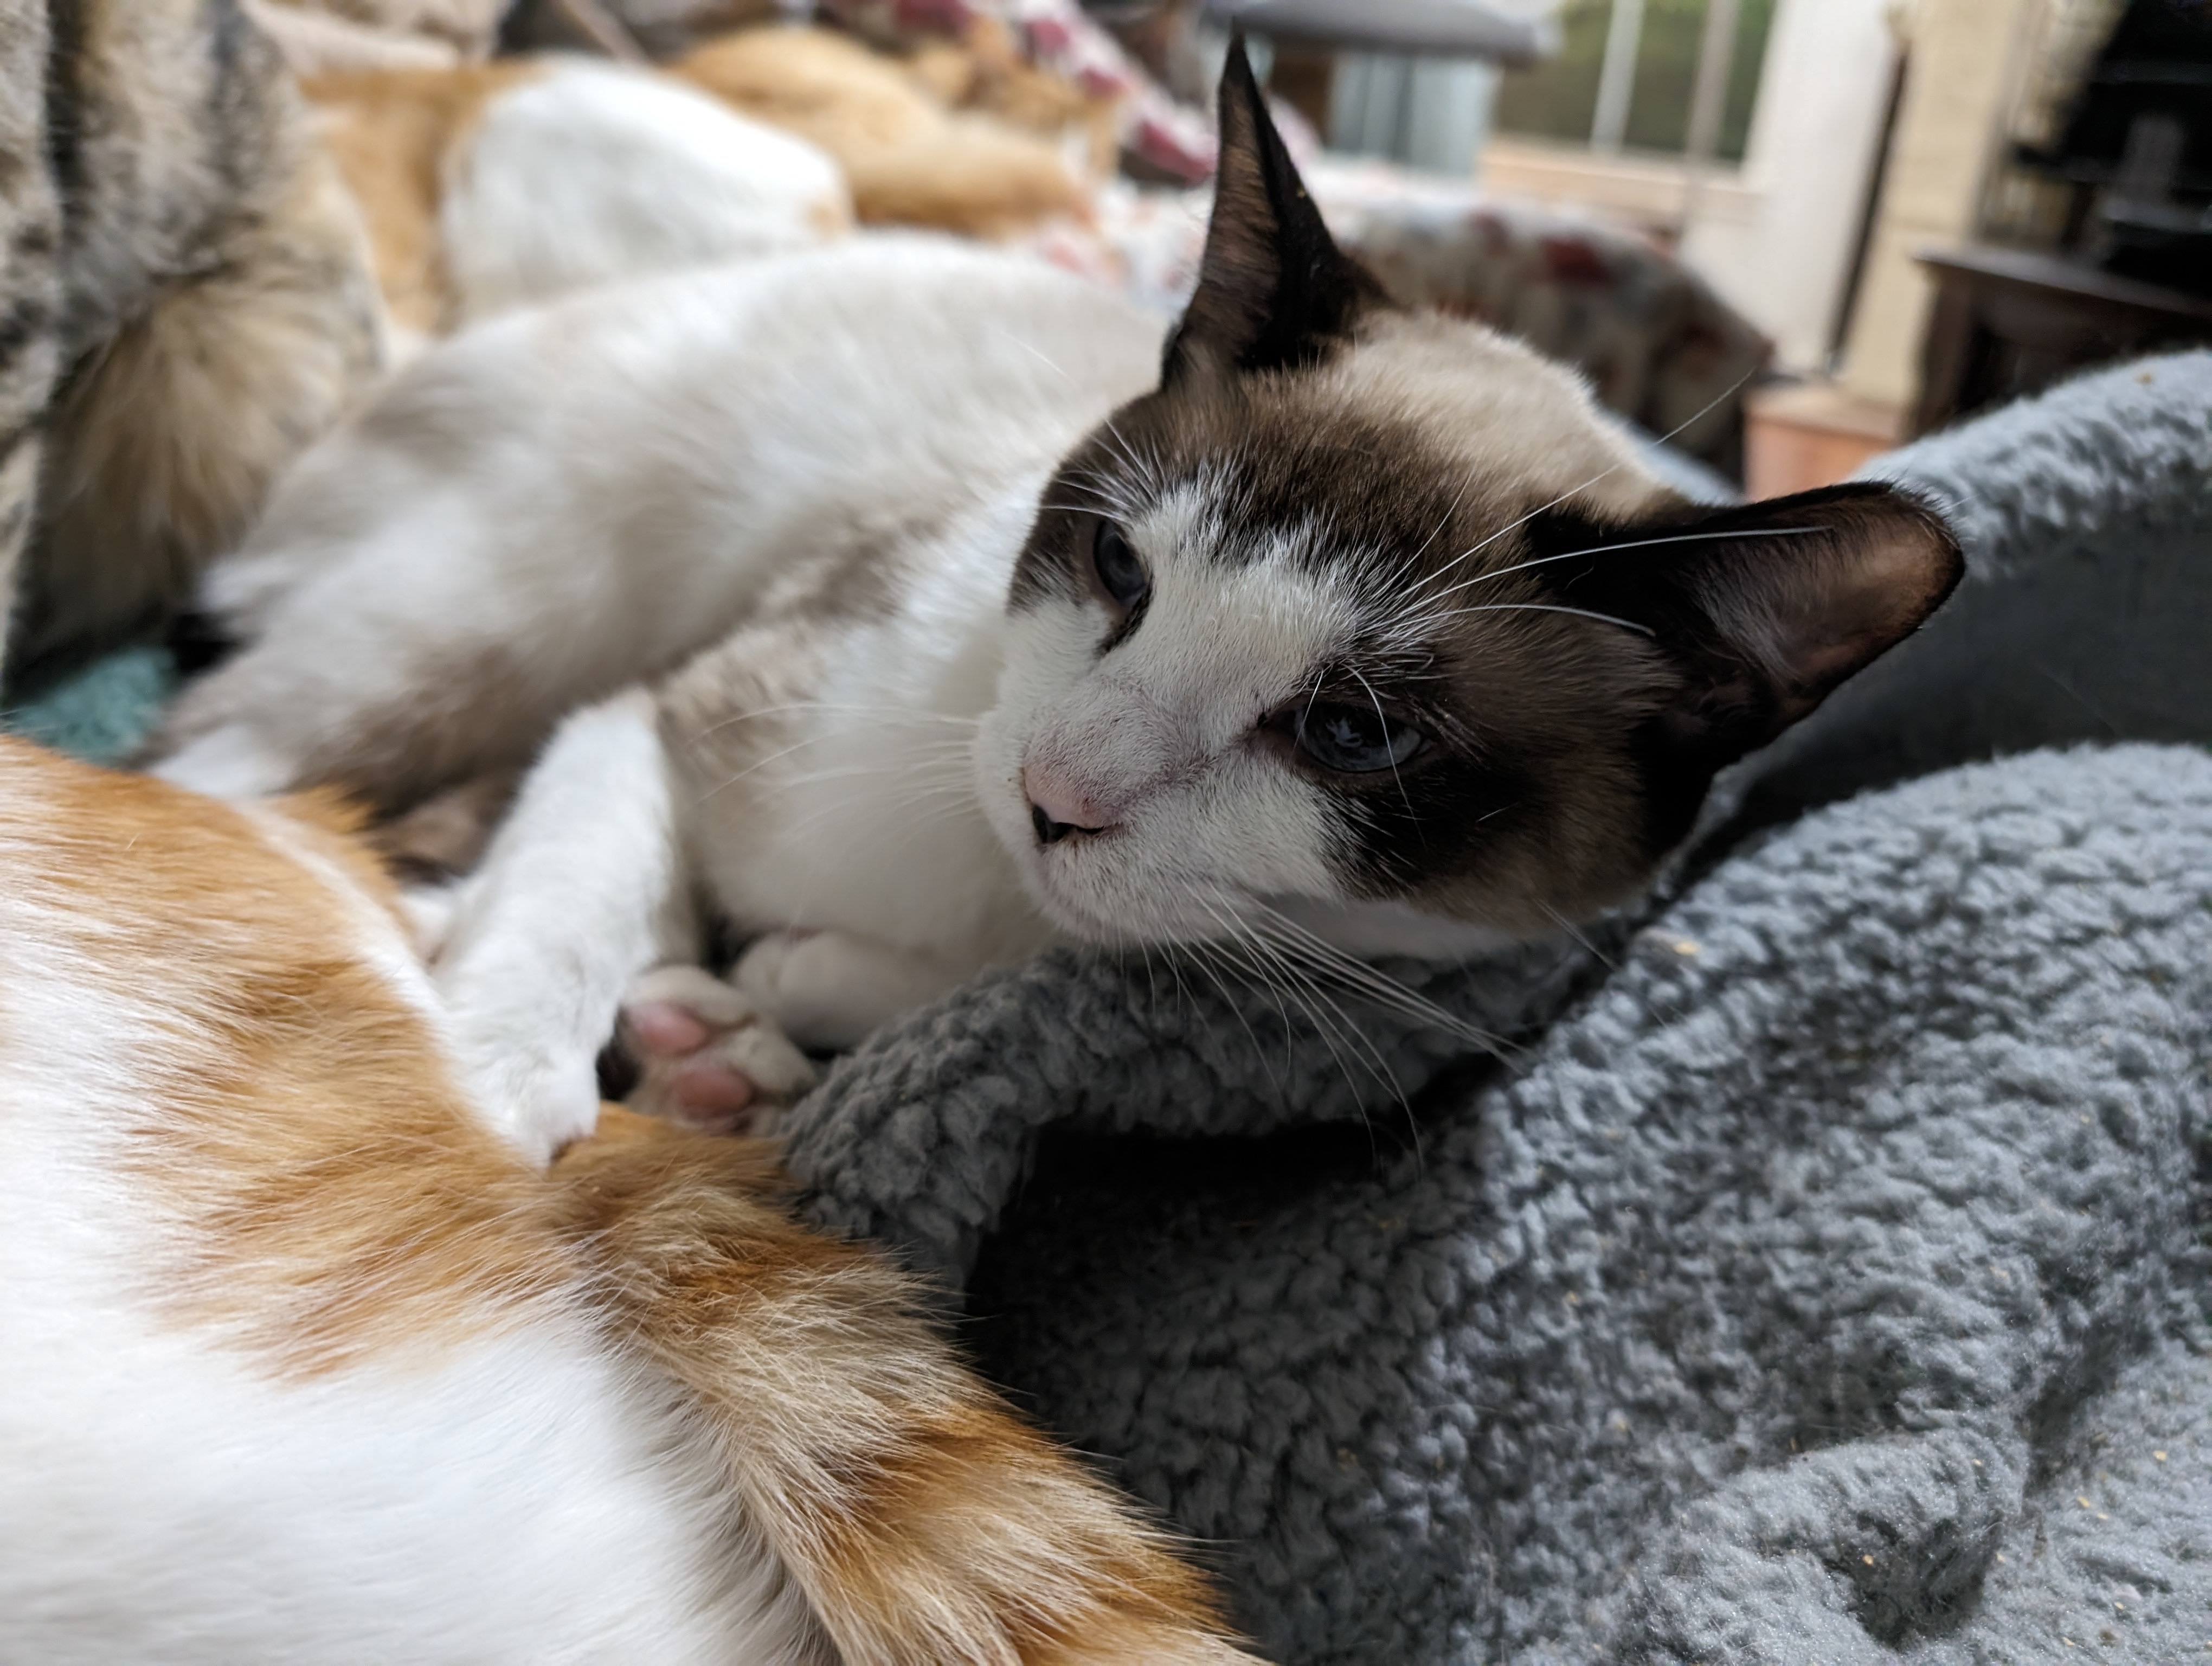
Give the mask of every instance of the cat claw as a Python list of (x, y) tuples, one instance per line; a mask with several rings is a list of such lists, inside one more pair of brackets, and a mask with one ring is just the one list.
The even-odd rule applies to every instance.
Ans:
[(723, 1134), (769, 1134), (781, 1107), (814, 1083), (811, 1062), (741, 992), (695, 965), (656, 968), (636, 981), (622, 1011), (620, 1038), (639, 1067), (641, 1079), (626, 1099), (629, 1108), (696, 1130)]

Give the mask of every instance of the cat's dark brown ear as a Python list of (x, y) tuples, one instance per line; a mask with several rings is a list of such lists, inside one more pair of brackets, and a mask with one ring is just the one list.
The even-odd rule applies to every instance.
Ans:
[(1856, 482), (1723, 511), (1692, 523), (1612, 535), (1616, 548), (1559, 564), (1568, 602), (1642, 625), (1684, 671), (1683, 688), (1662, 721), (1666, 739), (1697, 765), (1714, 769), (1764, 744), (1811, 712), (1837, 687), (1917, 629), (1954, 589), (1965, 571), (1961, 550), (1946, 523), (1926, 502), (1887, 484)]
[(1219, 152), (1214, 202), (1196, 290), (1166, 350), (1163, 382), (1171, 384), (1200, 367), (1249, 371), (1295, 368), (1315, 362), (1349, 334), (1362, 312), (1386, 302), (1379, 285), (1365, 270), (1344, 254), (1334, 241), (1273, 122), (1239, 36), (1231, 43), (1218, 95)]

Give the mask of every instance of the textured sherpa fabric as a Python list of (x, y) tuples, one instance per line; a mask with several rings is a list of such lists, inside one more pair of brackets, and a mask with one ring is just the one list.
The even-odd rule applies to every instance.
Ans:
[(2212, 738), (2212, 356), (2198, 354), (2096, 376), (1893, 456), (1879, 468), (1941, 502), (1967, 545), (1970, 577), (1930, 629), (1720, 790), (1702, 846), (1641, 913), (1482, 966), (1393, 971), (1468, 1028), (1498, 1037), (1496, 1060), (1453, 1028), (1343, 1000), (1351, 1027), (1196, 963), (1120, 965), (1063, 956), (975, 984), (844, 1060), (794, 1116), (791, 1157), (823, 1223), (880, 1237), (965, 1293), (970, 1338), (993, 1377), (1211, 1549), (1257, 1640), (1285, 1662), (1975, 1662), (2212, 1658), (2212, 1277), (2203, 1250), (2212, 1084), (2212, 758), (2197, 746), (2087, 745), (1948, 767), (2056, 741)]
[[(1079, 1445), (1122, 1458), (1127, 1479), (1197, 1535), (1224, 1541), (1256, 1633), (1284, 1658), (1370, 1662), (1593, 1658), (1850, 1662), (2045, 1658), (2062, 1636), (2121, 1633), (2142, 1659), (2172, 1658), (2211, 1639), (2212, 1450), (2191, 1438), (2196, 1414), (2118, 1418), (2100, 1394), (2132, 1361), (2147, 1385), (2202, 1381), (2205, 1296), (2194, 1152), (2212, 1079), (2212, 757), (2180, 749), (2132, 748), (1972, 767), (1820, 812), (1723, 866), (1631, 942), (1616, 973), (1516, 1070), (1419, 1113), (1420, 1143), (1378, 1157), (1350, 1140), (1292, 1154), (1207, 1152), (1185, 1174), (1170, 1144), (1110, 1165), (1092, 1146), (1048, 1167), (985, 1250), (974, 1287), (989, 1365)], [(2161, 1470), (2188, 1507), (2169, 1515), (2123, 1478)]]

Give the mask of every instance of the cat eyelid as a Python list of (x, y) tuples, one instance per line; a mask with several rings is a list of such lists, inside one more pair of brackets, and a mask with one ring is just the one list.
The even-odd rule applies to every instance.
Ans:
[(1354, 672), (1348, 681), (1338, 681), (1326, 672), (1304, 691), (1281, 704), (1269, 708), (1253, 723), (1253, 733), (1275, 731), (1293, 734), (1299, 723), (1310, 721), (1315, 712), (1337, 707), (1379, 718), (1389, 725), (1419, 730), (1433, 739), (1441, 726), (1449, 727), (1449, 719), (1421, 704), (1374, 693)]
[(1103, 514), (1094, 516), (1080, 556), (1086, 587), (1093, 599), (1104, 605), (1114, 624), (1097, 651), (1101, 655), (1112, 651), (1137, 629), (1148, 611), (1152, 592), (1152, 574), (1119, 521)]

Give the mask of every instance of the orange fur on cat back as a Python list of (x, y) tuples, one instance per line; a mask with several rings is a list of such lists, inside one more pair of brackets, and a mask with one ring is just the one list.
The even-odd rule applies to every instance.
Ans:
[(985, 113), (1029, 133), (1055, 141), (1073, 133), (1082, 140), (1091, 173), (1103, 177), (1114, 172), (1118, 149), (1118, 98), (1092, 94), (1068, 77), (1035, 67), (1024, 59), (1011, 28), (1000, 19), (980, 15), (972, 20), (960, 40), (936, 40), (923, 46), (904, 62), (908, 71), (950, 108)]
[(704, 46), (672, 65), (672, 71), (724, 100), (741, 112), (811, 140), (836, 158), (847, 174), (859, 218), (865, 222), (917, 225), (983, 236), (1007, 235), (1054, 216), (1086, 213), (1088, 191), (1054, 145), (979, 112), (947, 109), (945, 100), (905, 67), (845, 37), (805, 27), (747, 30)]
[[(147, 778), (95, 769), (0, 737), (0, 1079), (28, 1097), (0, 1097), (0, 1124), (64, 1097), (88, 1157), (54, 1182), (64, 1189), (95, 1172), (149, 1236), (125, 1250), (162, 1322), (313, 1403), (350, 1383), (398, 1426), (399, 1452), (422, 1421), (495, 1422), (504, 1403), (477, 1404), (464, 1381), (418, 1395), (410, 1388), (490, 1338), (536, 1331), (578, 1340), (616, 1365), (602, 1392), (635, 1395), (641, 1429), (678, 1428), (716, 1534), (739, 1526), (802, 1595), (829, 1657), (858, 1666), (1229, 1665), (1249, 1659), (1225, 1640), (1204, 1582), (1074, 1462), (1014, 1419), (936, 1334), (911, 1283), (882, 1258), (804, 1229), (784, 1213), (772, 1146), (682, 1132), (617, 1111), (546, 1171), (495, 1130), (444, 1056), (441, 995), (412, 961), (391, 885), (354, 836), (355, 812), (328, 797), (233, 807)], [(438, 1475), (455, 1499), (513, 1481), (493, 1445), (485, 1472)], [(342, 1502), (310, 1496), (299, 1523), (344, 1543)], [(131, 1415), (161, 1420), (173, 1383), (138, 1383)], [(380, 1433), (347, 1426), (374, 1456)]]
[(280, 1373), (316, 1375), (392, 1347), (452, 1337), (558, 1267), (559, 1243), (527, 1221), (533, 1177), (472, 1114), (446, 1067), (426, 1014), (403, 1000), (363, 952), (371, 934), (397, 934), (390, 886), (346, 832), (349, 815), (327, 798), (249, 811), (228, 806), (149, 779), (76, 765), (20, 741), (0, 739), (0, 872), (19, 897), (43, 901), (112, 994), (167, 1015), (161, 1048), (102, 1063), (136, 1073), (142, 1107), (131, 1138), (142, 1183), (194, 1225), (167, 1287), (179, 1314), (237, 1335)]
[(426, 336), (443, 327), (449, 307), (448, 281), (441, 247), (439, 216), (446, 159), (480, 120), (487, 102), (501, 91), (544, 73), (536, 60), (516, 60), (488, 64), (441, 68), (369, 70), (334, 73), (303, 79), (301, 88), (320, 115), (323, 137), (368, 227), (378, 280), (394, 323)]

